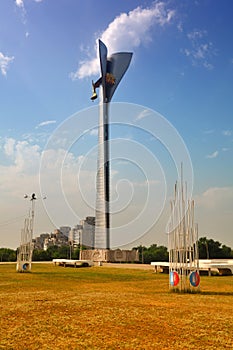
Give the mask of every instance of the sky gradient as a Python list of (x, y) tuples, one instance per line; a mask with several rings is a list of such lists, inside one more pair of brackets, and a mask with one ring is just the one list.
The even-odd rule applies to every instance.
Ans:
[[(72, 217), (64, 216), (61, 201), (74, 203), (76, 214), (81, 217), (95, 214), (88, 204), (93, 199), (95, 180), (98, 110), (98, 102), (91, 102), (91, 80), (99, 77), (97, 49), (97, 38), (103, 40), (109, 50), (109, 54), (120, 51), (133, 51), (132, 63), (114, 95), (113, 101), (125, 104), (139, 105), (137, 112), (138, 121), (142, 112), (151, 109), (163, 116), (180, 135), (190, 155), (194, 175), (192, 196), (196, 205), (196, 221), (199, 226), (199, 236), (206, 236), (233, 247), (233, 97), (233, 46), (231, 40), (233, 33), (232, 15), (233, 5), (232, 0), (180, 1), (153, 1), (121, 0), (114, 2), (107, 1), (47, 0), (0, 0), (0, 83), (1, 93), (0, 114), (1, 118), (0, 145), (1, 198), (0, 246), (16, 248), (19, 244), (21, 229), (30, 204), (23, 199), (23, 194), (37, 192), (39, 198), (41, 189), (48, 198), (45, 203), (48, 213), (44, 209), (42, 200), (36, 202), (35, 236), (43, 232), (50, 232), (57, 225), (73, 225), (79, 223)], [(154, 177), (137, 167), (133, 170), (129, 158), (126, 166), (122, 166), (125, 160), (112, 162), (112, 195), (118, 196), (114, 185), (121, 185), (122, 200), (127, 210), (116, 216), (117, 226), (141, 212), (141, 202), (146, 200), (144, 186), (145, 178), (150, 183), (157, 184), (157, 194), (161, 189), (161, 198), (155, 202), (155, 212), (159, 211), (158, 202), (163, 202), (163, 214), (152, 229), (134, 243), (148, 245), (154, 243), (168, 244), (165, 229), (169, 216), (169, 204), (176, 179), (174, 159), (164, 151), (157, 139), (153, 145), (147, 135), (126, 125), (112, 127), (111, 138), (135, 141), (150, 150), (157, 159)], [(93, 160), (86, 164), (82, 174), (83, 190), (88, 198), (86, 206), (78, 206), (77, 175), (80, 163), (87, 158)], [(76, 115), (76, 127), (84, 132), (78, 143), (67, 146), (66, 139), (73, 137), (73, 126), (66, 128), (71, 115)], [(61, 177), (61, 166), (65, 174), (63, 186), (65, 197), (58, 199), (55, 184)], [(86, 114), (94, 116), (92, 128), (86, 135)], [(47, 160), (45, 168), (40, 168), (41, 159)], [(151, 121), (151, 130), (156, 131), (157, 125)], [(133, 202), (128, 203), (127, 195), (131, 198), (135, 194)], [(192, 181), (187, 177), (188, 187), (192, 187)], [(89, 175), (92, 182), (84, 183)], [(52, 215), (49, 210), (55, 211)]]

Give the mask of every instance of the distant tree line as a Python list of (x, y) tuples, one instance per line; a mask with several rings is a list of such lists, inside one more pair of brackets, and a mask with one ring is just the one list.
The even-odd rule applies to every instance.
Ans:
[(212, 239), (208, 239), (205, 237), (201, 237), (198, 242), (199, 252), (199, 258), (202, 259), (232, 259), (233, 257), (233, 250), (229, 247), (219, 242)]
[[(199, 252), (199, 259), (233, 259), (233, 251), (229, 246), (223, 245), (219, 242), (212, 239), (208, 239), (205, 237), (201, 237), (198, 242)], [(70, 246), (65, 245), (59, 246), (54, 245), (45, 250), (34, 249), (33, 254), (32, 261), (50, 261), (57, 258), (74, 259), (79, 259), (80, 253), (80, 248), (78, 247), (74, 249)], [(167, 247), (163, 246), (159, 246), (156, 244), (152, 244), (149, 248), (141, 245), (133, 248), (139, 250), (139, 258), (140, 262), (145, 264), (149, 264), (153, 261), (169, 261), (169, 255)], [(17, 259), (17, 250), (6, 248), (0, 248), (0, 262), (15, 262)]]
[(0, 248), (0, 262), (12, 262), (16, 261), (17, 257), (17, 250), (15, 250), (7, 248)]
[[(229, 246), (223, 245), (219, 242), (212, 239), (208, 239), (205, 237), (203, 237), (198, 240), (199, 258), (202, 259), (233, 259), (233, 251)], [(141, 245), (133, 249), (138, 249), (139, 253), (139, 258), (140, 262), (145, 264), (149, 264), (153, 261), (169, 261), (169, 255), (167, 247), (163, 246), (157, 246), (157, 244), (152, 244), (149, 248)]]
[(46, 251), (41, 249), (34, 249), (33, 254), (32, 260), (35, 261), (51, 261), (51, 260), (60, 258), (61, 259), (79, 259), (80, 253), (80, 248), (77, 248), (73, 249), (72, 246), (65, 245), (59, 246), (53, 245), (55, 246), (50, 246)]
[(163, 246), (157, 246), (157, 244), (153, 244), (149, 247), (146, 247), (141, 245), (134, 248), (132, 249), (137, 249), (139, 252), (139, 261), (144, 264), (149, 264), (153, 261), (169, 261), (169, 255), (167, 247)]
[[(49, 247), (46, 251), (41, 249), (34, 249), (33, 252), (32, 260), (35, 261), (51, 261), (51, 260), (56, 258), (75, 259), (79, 259), (79, 256), (80, 248), (70, 249), (72, 248), (66, 245), (60, 246), (53, 245), (55, 246), (53, 246)], [(16, 262), (17, 258), (17, 249), (15, 250), (7, 248), (0, 248), (0, 262)]]

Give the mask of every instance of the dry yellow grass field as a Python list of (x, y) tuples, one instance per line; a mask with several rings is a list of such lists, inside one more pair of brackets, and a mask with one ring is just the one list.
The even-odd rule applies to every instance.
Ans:
[(233, 349), (233, 277), (201, 277), (201, 294), (179, 294), (168, 292), (168, 275), (156, 274), (152, 270), (106, 267), (76, 268), (78, 269), (57, 267), (50, 264), (33, 264), (32, 273), (16, 273), (14, 264), (0, 265), (0, 300), (1, 304), (0, 319), (0, 349), (15, 350), (21, 350), (38, 349), (42, 350), (91, 349), (101, 350), (108, 349), (159, 349)]

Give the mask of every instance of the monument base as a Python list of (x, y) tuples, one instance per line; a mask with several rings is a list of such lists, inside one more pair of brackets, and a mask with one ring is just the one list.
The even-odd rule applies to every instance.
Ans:
[(114, 250), (100, 249), (94, 249), (92, 250), (83, 250), (81, 254), (81, 259), (86, 260), (90, 260), (94, 262), (109, 262), (113, 263), (120, 262), (118, 263), (125, 262), (131, 263), (135, 262), (139, 262), (139, 252), (136, 250), (122, 250), (118, 249)]
[(26, 260), (22, 261), (21, 259), (21, 261), (17, 261), (16, 270), (18, 272), (27, 272), (31, 271), (31, 262)]

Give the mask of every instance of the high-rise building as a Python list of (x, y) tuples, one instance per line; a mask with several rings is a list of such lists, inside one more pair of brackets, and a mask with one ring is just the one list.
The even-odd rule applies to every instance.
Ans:
[(85, 220), (80, 220), (80, 223), (70, 230), (69, 235), (69, 240), (73, 246), (73, 247), (84, 246), (88, 248), (92, 248), (94, 247), (95, 227), (95, 217), (89, 216), (84, 219)]
[(81, 242), (81, 237), (83, 229), (83, 226), (81, 225), (76, 225), (75, 227), (70, 230), (69, 235), (69, 241), (72, 245), (75, 248), (80, 246)]
[(69, 237), (69, 233), (71, 229), (71, 227), (69, 226), (61, 226), (59, 229), (60, 232), (67, 237)]
[(82, 245), (89, 248), (94, 248), (95, 236), (95, 217), (86, 217), (86, 219), (85, 220), (81, 220), (80, 223), (82, 226), (81, 245)]

